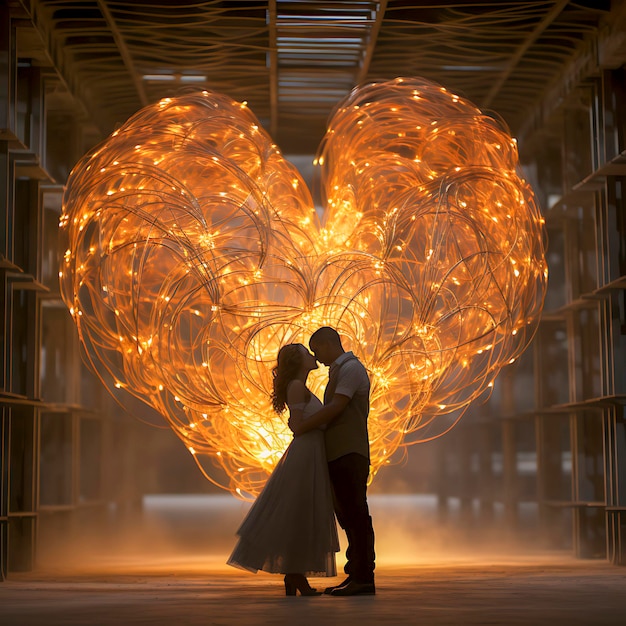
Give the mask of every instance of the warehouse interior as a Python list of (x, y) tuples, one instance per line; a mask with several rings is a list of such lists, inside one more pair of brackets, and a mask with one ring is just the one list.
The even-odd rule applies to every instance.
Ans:
[(488, 401), (472, 407), (451, 432), (432, 442), (411, 447), (404, 463), (380, 472), (371, 494), (416, 494), (434, 499), (439, 523), (464, 532), (468, 543), (476, 539), (467, 529), (496, 529), (510, 537), (519, 537), (545, 550), (618, 566), (626, 565), (626, 6), (622, 0), (492, 1), (463, 0), (420, 3), (404, 0), (326, 2), (313, 0), (228, 0), (167, 2), (163, 0), (5, 0), (0, 7), (0, 176), (3, 224), (0, 258), (3, 331), (0, 442), (0, 581), (36, 570), (43, 563), (66, 558), (69, 539), (76, 540), (89, 528), (89, 541), (140, 520), (148, 498), (162, 494), (227, 496), (201, 476), (187, 451), (157, 417), (138, 404), (122, 408), (83, 363), (75, 326), (60, 295), (58, 226), (65, 182), (79, 158), (144, 106), (182, 93), (210, 89), (246, 102), (281, 149), (315, 184), (312, 164), (332, 108), (360, 82), (415, 75), (435, 81), (503, 118), (517, 139), (523, 172), (533, 187), (546, 222), (549, 283), (538, 333), (523, 357), (502, 372)]

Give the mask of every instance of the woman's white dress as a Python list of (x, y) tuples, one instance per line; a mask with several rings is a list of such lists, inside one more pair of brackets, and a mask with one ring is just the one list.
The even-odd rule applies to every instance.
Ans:
[[(339, 549), (339, 545), (322, 430), (315, 429), (293, 439), (275, 468), (238, 530), (239, 540), (228, 560), (228, 564), (254, 572), (261, 570), (271, 573), (303, 573), (309, 576), (336, 576), (335, 554)], [(292, 408), (302, 408), (304, 418), (309, 417), (323, 406), (318, 398), (312, 394), (310, 400)]]

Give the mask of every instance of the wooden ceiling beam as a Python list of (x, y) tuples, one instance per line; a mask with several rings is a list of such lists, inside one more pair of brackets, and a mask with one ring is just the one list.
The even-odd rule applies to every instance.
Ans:
[(361, 63), (357, 76), (356, 84), (360, 84), (366, 79), (374, 52), (376, 47), (378, 37), (387, 6), (387, 0), (379, 0), (378, 7), (376, 14), (376, 19), (369, 32), (368, 41), (364, 57)]
[(515, 52), (508, 62), (505, 69), (492, 86), (489, 92), (482, 102), (481, 108), (489, 108), (493, 101), (505, 82), (518, 66), (524, 55), (541, 35), (552, 23), (558, 16), (569, 2), (569, 0), (558, 0), (551, 9), (537, 25)]
[(98, 6), (110, 30), (125, 65), (130, 75), (137, 92), (142, 108), (149, 104), (143, 84), (143, 79), (138, 73), (127, 45), (106, 3), (106, 0), (97, 0)]
[(520, 129), (517, 135), (520, 147), (526, 143), (531, 144), (536, 136), (549, 125), (549, 121), (554, 113), (586, 79), (599, 73), (603, 69), (614, 69), (626, 63), (626, 4), (620, 2), (609, 13), (600, 27), (597, 35), (586, 40), (569, 63), (562, 68), (558, 81), (547, 86), (540, 100), (535, 107), (528, 112), (525, 123)]
[(269, 31), (269, 44), (270, 98), (270, 133), (273, 139), (276, 140), (278, 128), (278, 60), (277, 37), (277, 27), (276, 23), (277, 17), (277, 13), (276, 0), (269, 0), (268, 5)]

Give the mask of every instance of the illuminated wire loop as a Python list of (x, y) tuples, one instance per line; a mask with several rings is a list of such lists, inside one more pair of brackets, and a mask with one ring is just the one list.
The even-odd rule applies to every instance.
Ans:
[[(90, 366), (114, 395), (121, 389), (159, 411), (188, 448), (206, 476), (242, 497), (258, 492), (291, 438), (284, 416), (273, 414), (269, 399), (271, 372), (279, 347), (288, 342), (306, 342), (319, 325), (335, 326), (371, 372), (372, 388), (369, 427), (373, 475), (410, 444), (446, 433), (474, 400), (489, 389), (501, 368), (519, 356), (534, 334), (543, 302), (547, 278), (543, 222), (528, 184), (519, 176), (516, 145), (502, 124), (438, 85), (419, 79), (398, 79), (357, 87), (334, 111), (317, 159), (322, 168), (325, 211), (320, 224), (308, 188), (295, 168), (284, 158), (247, 107), (211, 91), (168, 99), (143, 109), (77, 164), (69, 178), (60, 225), (67, 248), (61, 267), (61, 292), (76, 324)], [(312, 373), (313, 391), (322, 396), (326, 371)]]

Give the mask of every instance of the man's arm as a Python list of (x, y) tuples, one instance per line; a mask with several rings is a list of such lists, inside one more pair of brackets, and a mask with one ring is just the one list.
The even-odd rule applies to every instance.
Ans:
[(307, 419), (305, 419), (300, 415), (291, 415), (288, 424), (293, 433), (297, 436), (319, 427), (330, 422), (343, 411), (350, 401), (349, 397), (344, 395), (335, 393), (330, 403), (326, 405)]

